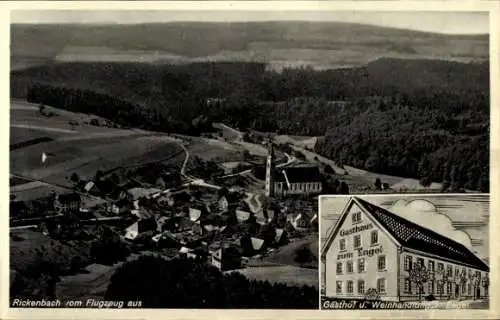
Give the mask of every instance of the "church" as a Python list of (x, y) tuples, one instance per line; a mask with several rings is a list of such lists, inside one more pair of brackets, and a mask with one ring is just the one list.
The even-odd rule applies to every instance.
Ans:
[(391, 301), (417, 301), (429, 295), (442, 300), (471, 299), (488, 297), (489, 266), (463, 245), (453, 240), (401, 217), (385, 209), (357, 197), (352, 197), (347, 204), (338, 221), (322, 245), (321, 262), (322, 269), (321, 280), (325, 298), (363, 299), (368, 292), (376, 292), (380, 300)]
[(309, 164), (301, 164), (290, 166), (284, 166), (280, 167), (275, 165), (275, 155), (273, 146), (270, 144), (266, 165), (265, 191), (267, 196), (303, 195), (309, 195), (320, 194), (322, 190), (321, 173), (317, 165)]

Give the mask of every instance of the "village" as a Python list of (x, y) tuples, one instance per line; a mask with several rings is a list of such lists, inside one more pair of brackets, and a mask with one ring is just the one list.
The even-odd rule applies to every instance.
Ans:
[[(70, 268), (75, 272), (85, 269), (86, 264), (99, 263), (112, 265), (134, 256), (153, 255), (168, 259), (183, 257), (195, 259), (213, 266), (224, 272), (240, 271), (251, 278), (279, 282), (317, 286), (317, 234), (318, 230), (317, 197), (322, 191), (321, 172), (315, 164), (300, 161), (292, 155), (277, 157), (273, 143), (265, 143), (268, 150), (266, 162), (234, 169), (232, 174), (222, 174), (216, 170), (210, 171), (207, 163), (190, 170), (186, 169), (188, 151), (182, 167), (159, 162), (131, 168), (119, 168), (105, 172), (98, 170), (92, 179), (82, 179), (74, 172), (69, 178), (74, 185), (69, 193), (52, 193), (50, 197), (27, 203), (11, 198), (11, 234), (16, 231), (41, 232), (44, 236), (60, 241), (91, 242), (88, 258), (68, 257)], [(308, 275), (304, 280), (296, 277), (278, 277), (274, 274), (268, 277), (261, 267), (284, 266), (294, 268), (291, 272), (295, 275), (305, 270)], [(247, 179), (254, 174), (265, 181), (256, 186), (238, 186), (237, 178)]]

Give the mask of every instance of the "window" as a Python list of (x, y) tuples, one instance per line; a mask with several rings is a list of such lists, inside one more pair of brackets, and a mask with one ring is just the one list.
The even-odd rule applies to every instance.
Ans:
[(467, 289), (465, 285), (462, 285), (462, 294), (466, 294), (466, 289)]
[(352, 215), (352, 222), (353, 224), (357, 224), (357, 223), (361, 222), (361, 212), (354, 212)]
[(446, 288), (447, 292), (445, 293), (450, 294), (452, 293), (452, 284), (451, 282), (447, 282), (447, 290)]
[(361, 246), (361, 235), (355, 235), (354, 238), (354, 248), (360, 248)]
[(358, 258), (358, 273), (364, 272), (365, 270), (365, 260), (364, 258), (360, 258), (359, 260)]
[(429, 294), (433, 294), (434, 292), (434, 281), (432, 280), (431, 279), (428, 283), (428, 292)]
[(383, 278), (381, 278), (377, 280), (377, 291), (380, 293), (385, 293), (385, 279)]
[(404, 282), (404, 292), (407, 293), (411, 293), (411, 284), (412, 284), (410, 279), (408, 278), (406, 278)]
[(336, 293), (340, 294), (341, 292), (342, 294), (342, 281), (336, 281)]
[(412, 256), (407, 255), (405, 256), (404, 269), (407, 271), (412, 270)]
[(420, 265), (418, 266), (423, 267), (424, 265), (424, 259), (422, 258), (417, 258), (417, 265)]
[(452, 267), (451, 265), (447, 265), (447, 277), (452, 277), (453, 275)]
[(429, 260), (428, 263), (428, 271), (430, 272), (434, 272), (434, 261)]
[(371, 232), (371, 244), (373, 245), (378, 243), (378, 231), (376, 230)]
[(385, 255), (383, 255), (378, 257), (378, 270), (381, 271), (385, 270), (386, 268), (386, 259)]
[(347, 280), (347, 292), (348, 294), (352, 294), (354, 291), (353, 285), (353, 281), (349, 280), (348, 282)]
[(358, 293), (359, 294), (361, 295), (365, 293), (365, 282), (362, 280), (358, 280), (358, 285), (357, 289)]
[(439, 271), (443, 271), (444, 269), (444, 264), (442, 263), (438, 263), (437, 266), (437, 270)]
[(459, 269), (457, 268), (455, 268), (455, 277), (458, 277), (459, 275)]
[(353, 273), (354, 269), (353, 271), (353, 262), (351, 261), (347, 261), (347, 273)]
[(338, 262), (336, 268), (337, 274), (342, 274), (343, 272), (342, 268), (343, 270), (343, 267), (342, 262)]
[(342, 251), (346, 250), (346, 243), (345, 239), (340, 239), (340, 251)]
[(467, 291), (468, 295), (471, 295), (472, 294), (472, 290), (470, 282), (467, 286)]
[(444, 284), (442, 282), (438, 282), (437, 290), (437, 294), (442, 295), (444, 294)]

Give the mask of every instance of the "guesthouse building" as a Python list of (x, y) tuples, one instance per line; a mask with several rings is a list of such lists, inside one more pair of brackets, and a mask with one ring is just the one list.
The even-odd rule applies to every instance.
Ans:
[(463, 245), (451, 239), (401, 217), (385, 209), (360, 198), (354, 197), (349, 200), (336, 224), (322, 245), (321, 261), (323, 271), (321, 277), (324, 296), (328, 298), (365, 299), (367, 292), (376, 293), (379, 300), (396, 301), (417, 301), (432, 296), (436, 299), (447, 300), (484, 298), (488, 296), (489, 266)]

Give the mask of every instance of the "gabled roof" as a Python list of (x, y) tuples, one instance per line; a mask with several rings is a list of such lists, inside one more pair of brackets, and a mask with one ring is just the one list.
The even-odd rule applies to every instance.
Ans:
[(344, 210), (343, 214), (327, 240), (323, 254), (325, 254), (329, 247), (337, 230), (341, 225), (350, 207), (350, 204), (355, 203), (367, 213), (392, 236), (399, 245), (403, 247), (434, 255), (476, 268), (483, 271), (489, 271), (489, 267), (473, 253), (463, 245), (453, 240), (401, 217), (385, 209), (375, 205), (357, 197), (353, 197)]
[(280, 170), (276, 173), (276, 177), (275, 181), (280, 182), (298, 183), (305, 182), (321, 182), (321, 174), (318, 166), (308, 166), (303, 166), (285, 167)]
[(242, 222), (246, 221), (250, 218), (251, 214), (250, 212), (241, 210), (236, 210), (236, 215), (238, 222)]
[(251, 237), (252, 246), (255, 251), (257, 251), (261, 250), (264, 243), (264, 240), (259, 238)]

